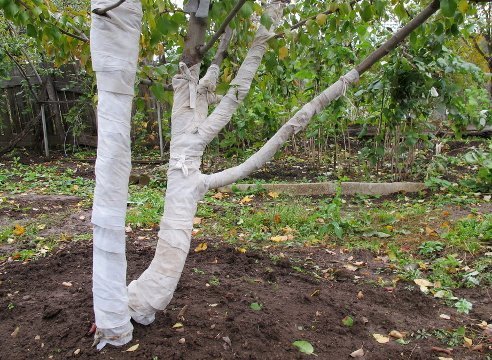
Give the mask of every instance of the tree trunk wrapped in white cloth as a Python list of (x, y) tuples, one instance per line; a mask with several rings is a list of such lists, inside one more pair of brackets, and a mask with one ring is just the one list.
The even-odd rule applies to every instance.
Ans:
[[(125, 229), (125, 221), (128, 192), (128, 184), (131, 167), (130, 138), (130, 125), (135, 76), (139, 50), (139, 42), (142, 13), (140, 0), (128, 0), (111, 12), (111, 17), (93, 14), (90, 40), (93, 68), (96, 73), (98, 92), (98, 146), (96, 166), (96, 183), (92, 216), (94, 244), (93, 257), (93, 291), (94, 309), (97, 328), (96, 336), (99, 350), (107, 344), (122, 345), (131, 340), (133, 327), (130, 322), (126, 282)], [(106, 1), (94, 0), (91, 4), (92, 9), (104, 7), (110, 4)]]

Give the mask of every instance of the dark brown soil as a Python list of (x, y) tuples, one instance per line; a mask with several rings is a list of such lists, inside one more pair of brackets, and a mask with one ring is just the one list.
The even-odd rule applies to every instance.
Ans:
[[(113, 359), (265, 359), (296, 359), (305, 357), (291, 345), (294, 340), (307, 340), (312, 344), (319, 359), (350, 359), (349, 354), (363, 346), (367, 354), (363, 359), (435, 359), (439, 356), (447, 356), (430, 351), (432, 346), (446, 347), (434, 338), (423, 339), (407, 336), (411, 341), (407, 346), (394, 343), (380, 344), (373, 339), (372, 333), (387, 334), (392, 330), (411, 333), (418, 330), (451, 329), (474, 323), (477, 319), (486, 320), (491, 316), (488, 296), (476, 299), (476, 311), (469, 316), (474, 320), (457, 315), (453, 310), (423, 294), (418, 289), (410, 290), (400, 282), (394, 291), (390, 292), (365, 280), (363, 273), (357, 272), (358, 280), (337, 261), (333, 262), (337, 276), (318, 280), (311, 275), (294, 270), (291, 253), (273, 263), (267, 255), (250, 252), (242, 253), (220, 244), (209, 244), (209, 249), (199, 253), (191, 253), (173, 301), (165, 312), (159, 313), (155, 322), (147, 327), (136, 325), (132, 343), (122, 348), (107, 347), (99, 353), (91, 346), (93, 338), (85, 335), (93, 320), (91, 290), (91, 244), (86, 242), (68, 244), (49, 257), (27, 263), (11, 262), (0, 265), (0, 305), (0, 359), (59, 359), (67, 357)], [(129, 278), (134, 279), (146, 267), (153, 255), (153, 247), (148, 244), (130, 241), (128, 251)], [(452, 359), (485, 359), (485, 355), (457, 346), (452, 353)], [(304, 249), (297, 252), (298, 257), (310, 256), (314, 263), (331, 256), (323, 249), (310, 249), (308, 255)], [(341, 320), (348, 315), (354, 316), (355, 324), (351, 329), (341, 324)], [(369, 252), (353, 255), (365, 261), (371, 261)], [(263, 305), (260, 311), (251, 310), (250, 304), (256, 302)], [(185, 326), (177, 331), (171, 327), (179, 320)], [(133, 352), (123, 351), (138, 342), (139, 348)], [(439, 319), (442, 313), (451, 314), (452, 320)], [(183, 320), (178, 318), (178, 313), (186, 306)], [(61, 285), (69, 280), (74, 286), (68, 287)], [(365, 296), (360, 300), (356, 297), (360, 290)], [(186, 339), (184, 345), (179, 342), (180, 338)]]

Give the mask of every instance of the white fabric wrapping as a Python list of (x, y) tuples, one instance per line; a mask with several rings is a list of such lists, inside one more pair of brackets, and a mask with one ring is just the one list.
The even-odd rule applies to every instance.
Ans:
[[(155, 255), (148, 269), (136, 280), (131, 282), (128, 287), (130, 314), (134, 320), (143, 324), (148, 324), (153, 321), (156, 311), (164, 309), (170, 302), (181, 275), (190, 246), (191, 234), (198, 201), (202, 199), (208, 188), (206, 182), (207, 177), (200, 172), (201, 157), (206, 146), (229, 120), (248, 92), (267, 45), (267, 41), (272, 37), (273, 33), (260, 26), (253, 44), (228, 93), (222, 100), (212, 115), (207, 117), (208, 105), (216, 101), (214, 93), (219, 71), (217, 65), (211, 65), (202, 79), (198, 81), (200, 64), (188, 68), (183, 62), (179, 66), (180, 73), (173, 78), (174, 98), (171, 121), (170, 165), (168, 171), (164, 213), (160, 223), (159, 238)], [(278, 1), (266, 9), (275, 23), (281, 16), (282, 5)]]
[[(108, 12), (109, 18), (93, 14), (91, 28), (91, 45), (92, 64), (96, 74), (98, 90), (98, 146), (95, 170), (96, 178), (92, 216), (94, 249), (93, 254), (93, 294), (95, 318), (97, 329), (95, 340), (98, 344), (98, 349), (102, 349), (106, 344), (121, 346), (129, 342), (132, 338), (133, 327), (130, 322), (126, 281), (125, 234), (124, 230), (128, 192), (128, 184), (131, 167), (130, 138), (130, 124), (135, 75), (138, 57), (141, 20), (142, 14), (140, 2), (136, 0), (127, 0), (120, 6)], [(92, 0), (91, 9), (104, 7), (113, 4), (113, 0)]]
[(280, 128), (277, 132), (262, 148), (243, 163), (235, 167), (210, 175), (206, 180), (208, 188), (216, 188), (230, 184), (245, 177), (254, 171), (262, 167), (265, 163), (271, 159), (280, 148), (292, 135), (297, 133), (306, 127), (311, 118), (322, 110), (330, 103), (346, 93), (347, 85), (358, 81), (359, 77), (357, 70), (353, 69), (343, 76), (311, 101), (306, 104), (286, 123)]

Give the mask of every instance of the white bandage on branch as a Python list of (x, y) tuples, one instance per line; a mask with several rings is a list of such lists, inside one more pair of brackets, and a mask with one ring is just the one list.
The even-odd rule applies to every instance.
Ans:
[(258, 151), (243, 163), (235, 167), (227, 169), (218, 173), (209, 175), (207, 180), (209, 188), (215, 188), (231, 184), (238, 180), (242, 179), (261, 167), (274, 156), (274, 155), (290, 137), (305, 128), (312, 117), (324, 109), (330, 103), (346, 93), (347, 85), (358, 81), (359, 77), (357, 70), (353, 69), (343, 76), (337, 81), (308, 103), (303, 106), (288, 122), (284, 124), (270, 140)]
[[(210, 93), (214, 91), (220, 69), (215, 65), (210, 66), (206, 74), (196, 87), (189, 86), (198, 78), (199, 64), (188, 68), (184, 64), (180, 64), (180, 73), (173, 78), (174, 100), (171, 121), (172, 136), (170, 150), (170, 164), (168, 175), (164, 213), (160, 223), (159, 239), (152, 263), (138, 279), (130, 283), (128, 290), (130, 313), (134, 320), (143, 324), (147, 324), (153, 321), (156, 311), (164, 309), (170, 302), (179, 279), (189, 250), (194, 217), (197, 209), (197, 205), (208, 189), (206, 181), (208, 177), (200, 173), (201, 157), (206, 146), (212, 139), (209, 134), (226, 124), (233, 112), (237, 107), (237, 99), (232, 100), (234, 89), (228, 92), (229, 100), (223, 99), (220, 105), (223, 111), (228, 112), (220, 124), (215, 124), (211, 117), (206, 118), (210, 101)], [(252, 47), (236, 78), (236, 83), (240, 83), (241, 99), (245, 97), (266, 48), (266, 41), (274, 34), (260, 27)], [(281, 14), (280, 7), (277, 3), (269, 11), (274, 19), (278, 19)], [(227, 107), (230, 102), (234, 104), (232, 108)], [(193, 102), (192, 98), (196, 98), (196, 108)]]

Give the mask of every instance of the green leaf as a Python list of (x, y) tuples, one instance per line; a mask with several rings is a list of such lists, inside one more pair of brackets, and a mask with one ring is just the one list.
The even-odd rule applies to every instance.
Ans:
[(255, 311), (258, 311), (262, 310), (263, 305), (255, 302), (255, 303), (250, 304), (250, 308)]
[(273, 23), (273, 21), (269, 15), (265, 13), (264, 12), (261, 16), (260, 21), (261, 25), (263, 25), (266, 29), (270, 29)]
[(444, 16), (449, 17), (453, 17), (457, 8), (457, 1), (455, 0), (440, 0), (440, 8)]
[(314, 353), (314, 349), (312, 345), (308, 342), (303, 340), (299, 340), (292, 343), (292, 345), (298, 349), (301, 353), (304, 353), (309, 355)]
[(248, 1), (241, 7), (240, 11), (240, 15), (244, 18), (250, 18), (254, 11), (252, 6), (250, 2)]
[(150, 90), (159, 101), (164, 101), (165, 95), (165, 90), (162, 84), (154, 84), (150, 86)]
[(334, 221), (332, 223), (334, 230), (336, 236), (340, 239), (342, 239), (343, 235), (343, 231), (339, 223)]
[(473, 306), (471, 302), (470, 302), (465, 299), (461, 299), (455, 303), (454, 306), (460, 314), (461, 313), (468, 314), (470, 310), (471, 310)]
[(372, 6), (366, 1), (365, 0), (362, 4), (360, 12), (361, 17), (363, 21), (367, 22), (371, 20), (373, 15), (373, 13)]
[(346, 316), (346, 317), (342, 319), (342, 324), (347, 327), (352, 327), (354, 324), (354, 319), (350, 316)]
[(32, 37), (36, 37), (37, 35), (37, 31), (35, 27), (31, 24), (27, 24), (26, 28), (26, 32), (28, 36)]

